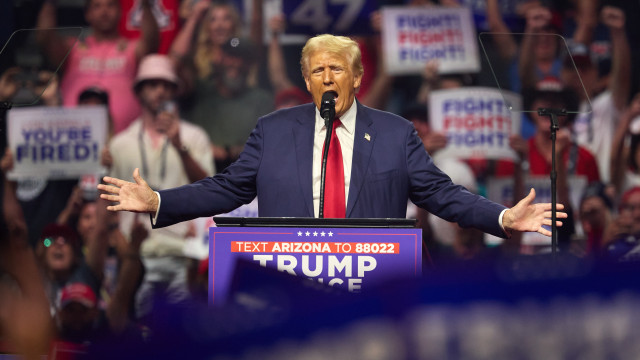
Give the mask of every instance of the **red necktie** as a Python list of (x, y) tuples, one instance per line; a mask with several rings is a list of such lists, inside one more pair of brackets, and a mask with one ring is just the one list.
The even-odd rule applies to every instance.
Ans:
[(344, 172), (342, 155), (340, 143), (336, 134), (336, 129), (341, 123), (340, 119), (335, 119), (333, 123), (333, 128), (327, 158), (325, 185), (324, 218), (345, 218), (346, 207), (345, 200), (345, 191)]

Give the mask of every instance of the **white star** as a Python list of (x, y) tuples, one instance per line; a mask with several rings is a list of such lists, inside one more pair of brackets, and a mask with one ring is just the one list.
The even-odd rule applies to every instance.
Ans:
[(318, 234), (318, 232), (316, 231), (314, 231), (313, 236), (317, 236)]
[(306, 236), (310, 236), (310, 232), (308, 230), (305, 234)]
[(333, 234), (331, 231), (328, 233), (329, 237), (332, 237), (333, 235)]
[(321, 233), (322, 238), (323, 237), (324, 237), (326, 233), (323, 231)]
[(298, 234), (298, 236), (302, 236), (302, 232), (300, 231), (296, 234)]

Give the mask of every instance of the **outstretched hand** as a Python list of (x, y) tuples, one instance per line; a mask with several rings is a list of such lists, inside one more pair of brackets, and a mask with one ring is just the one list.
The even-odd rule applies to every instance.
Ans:
[(156, 213), (159, 204), (158, 197), (144, 179), (140, 176), (138, 167), (133, 172), (134, 183), (111, 177), (104, 177), (103, 181), (108, 184), (99, 184), (97, 189), (106, 192), (100, 195), (101, 198), (118, 204), (107, 206), (107, 210), (112, 211), (128, 211), (142, 213)]
[[(551, 232), (543, 227), (543, 225), (551, 226), (552, 222), (552, 207), (550, 203), (544, 203), (534, 204), (532, 203), (535, 198), (535, 191), (533, 187), (528, 195), (512, 208), (507, 210), (503, 217), (503, 225), (506, 231), (514, 230), (522, 232), (537, 232), (546, 236), (551, 236)], [(562, 218), (567, 218), (566, 212), (556, 212), (557, 219)], [(557, 203), (556, 210), (564, 210), (564, 205)], [(556, 226), (562, 226), (562, 222), (556, 219)]]

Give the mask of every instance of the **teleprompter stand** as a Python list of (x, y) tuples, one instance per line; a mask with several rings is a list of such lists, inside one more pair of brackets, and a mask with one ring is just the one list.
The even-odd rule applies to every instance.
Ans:
[(551, 187), (551, 203), (552, 221), (551, 225), (552, 237), (552, 253), (556, 253), (558, 251), (557, 228), (556, 223), (557, 209), (556, 211), (557, 201), (556, 191), (557, 183), (556, 156), (556, 134), (559, 129), (558, 116), (566, 116), (567, 112), (566, 109), (561, 109), (539, 108), (537, 113), (541, 116), (545, 116), (550, 118), (550, 136), (552, 143), (552, 168), (550, 173)]

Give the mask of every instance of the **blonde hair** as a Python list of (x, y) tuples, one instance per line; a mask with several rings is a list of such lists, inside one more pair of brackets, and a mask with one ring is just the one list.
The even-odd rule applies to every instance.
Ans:
[(212, 72), (211, 63), (211, 58), (214, 47), (209, 36), (209, 32), (208, 27), (211, 20), (211, 15), (214, 9), (219, 8), (227, 8), (233, 20), (234, 24), (233, 34), (236, 36), (240, 34), (240, 17), (235, 7), (231, 3), (221, 2), (212, 2), (204, 18), (200, 24), (193, 61), (199, 78), (206, 78), (210, 76)]
[(328, 34), (322, 34), (314, 37), (308, 40), (302, 50), (300, 63), (303, 77), (307, 78), (309, 69), (309, 60), (312, 54), (318, 51), (321, 51), (342, 56), (346, 56), (347, 60), (351, 65), (354, 75), (359, 76), (364, 73), (361, 57), (361, 53), (357, 42), (348, 37), (342, 36), (336, 36)]

